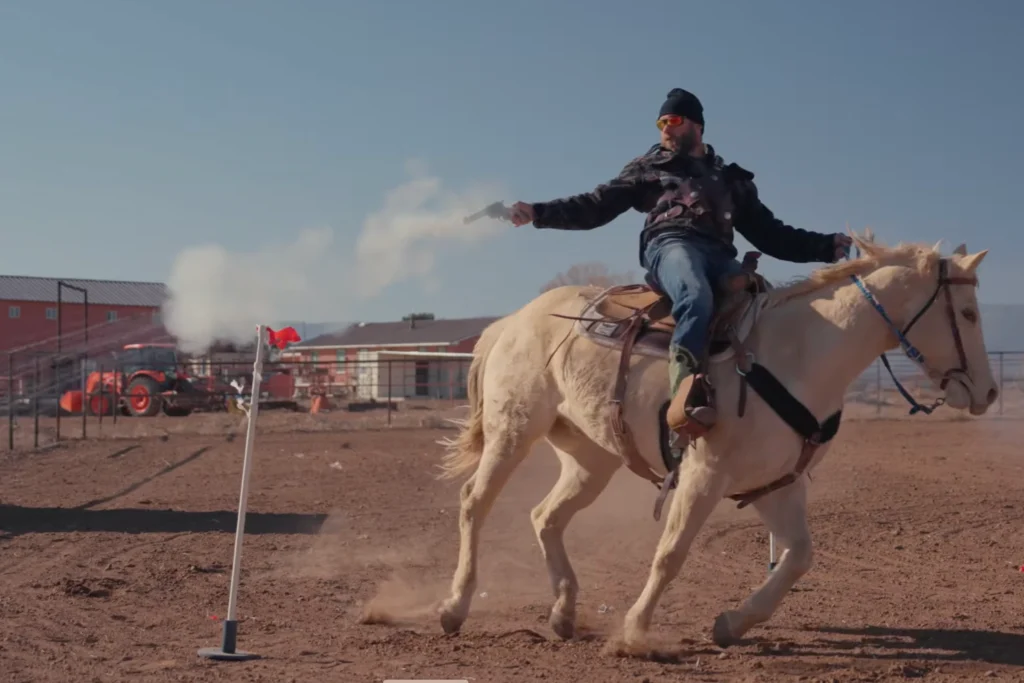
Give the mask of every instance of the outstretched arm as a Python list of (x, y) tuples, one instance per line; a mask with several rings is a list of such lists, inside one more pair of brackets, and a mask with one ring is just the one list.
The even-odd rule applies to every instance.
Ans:
[(545, 202), (526, 204), (518, 203), (513, 208), (515, 213), (514, 222), (520, 224), (533, 221), (535, 227), (569, 230), (590, 230), (607, 224), (630, 208), (641, 210), (647, 184), (644, 180), (639, 164), (634, 161), (629, 164), (612, 180), (599, 186), (591, 192)]
[(732, 164), (734, 174), (741, 173), (736, 199), (737, 203), (736, 230), (746, 238), (755, 248), (768, 255), (781, 260), (800, 263), (815, 262), (831, 263), (838, 260), (850, 241), (848, 237), (838, 233), (826, 234), (795, 228), (778, 219), (768, 207), (758, 197), (757, 189), (752, 180), (754, 175)]

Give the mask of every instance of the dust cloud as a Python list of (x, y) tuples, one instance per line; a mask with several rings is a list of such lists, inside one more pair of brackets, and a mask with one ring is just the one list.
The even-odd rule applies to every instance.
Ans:
[[(580, 587), (575, 629), (581, 634), (613, 633), (631, 603), (617, 601), (615, 596), (594, 588), (631, 577), (637, 591), (642, 588), (663, 526), (650, 518), (655, 492), (647, 482), (626, 471), (618, 473), (594, 503), (575, 515), (565, 531), (565, 544)], [(544, 615), (554, 599), (546, 565), (531, 522), (531, 510), (540, 503), (556, 483), (560, 469), (559, 458), (548, 443), (541, 441), (534, 446), (529, 457), (513, 472), (488, 515), (481, 536), (478, 579), (468, 624), (498, 614), (526, 609)], [(437, 609), (448, 593), (458, 551), (458, 520), (454, 519), (445, 543), (432, 539), (430, 545), (402, 544), (401, 549), (381, 543), (369, 544), (360, 560), (378, 562), (388, 570), (358, 614), (360, 624), (420, 625), (436, 629)], [(457, 514), (458, 502), (451, 504), (453, 517)]]
[(339, 244), (334, 230), (328, 226), (303, 229), (291, 244), (269, 244), (256, 251), (241, 251), (216, 244), (192, 246), (176, 256), (168, 281), (169, 299), (163, 310), (165, 325), (185, 352), (201, 352), (216, 340), (244, 343), (251, 342), (257, 325), (297, 319), (345, 320), (353, 303), (375, 296), (403, 279), (416, 278), (436, 284), (436, 259), (441, 250), (454, 244), (473, 244), (498, 234), (503, 226), (499, 221), (485, 218), (466, 226), (461, 219), (504, 195), (497, 185), (479, 184), (458, 192), (446, 189), (441, 179), (429, 173), (425, 165), (415, 161), (407, 163), (408, 180), (386, 193), (381, 208), (364, 219), (353, 248)]

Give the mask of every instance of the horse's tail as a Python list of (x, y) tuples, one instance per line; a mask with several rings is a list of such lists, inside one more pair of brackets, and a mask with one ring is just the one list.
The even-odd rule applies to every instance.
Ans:
[(475, 469), (482, 456), (485, 443), (483, 424), (483, 397), (482, 384), (485, 365), (491, 350), (500, 336), (501, 329), (500, 325), (505, 319), (501, 319), (492, 323), (483, 331), (474, 348), (474, 356), (469, 369), (467, 381), (467, 394), (470, 407), (470, 416), (465, 422), (458, 436), (445, 442), (447, 452), (443, 457), (439, 479), (453, 479)]

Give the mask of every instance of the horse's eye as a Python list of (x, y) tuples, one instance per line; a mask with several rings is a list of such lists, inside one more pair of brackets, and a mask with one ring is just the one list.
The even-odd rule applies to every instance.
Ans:
[(970, 308), (966, 308), (961, 311), (961, 315), (965, 318), (964, 319), (971, 323), (976, 323), (978, 318), (976, 311)]

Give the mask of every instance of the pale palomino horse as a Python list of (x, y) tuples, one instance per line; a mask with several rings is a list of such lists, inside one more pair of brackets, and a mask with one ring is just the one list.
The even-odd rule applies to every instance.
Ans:
[[(442, 478), (473, 473), (461, 488), (460, 545), (450, 596), (437, 607), (444, 632), (458, 632), (467, 617), (476, 585), (481, 528), (504, 484), (540, 438), (549, 441), (561, 463), (561, 474), (550, 493), (532, 510), (531, 517), (555, 594), (548, 622), (560, 638), (573, 636), (578, 585), (562, 536), (573, 515), (595, 501), (626, 457), (608, 416), (620, 352), (582, 336), (574, 322), (596, 290), (569, 285), (548, 291), (486, 329), (476, 346), (468, 380), (471, 415), (444, 460)], [(963, 245), (946, 258), (936, 248), (913, 244), (888, 247), (854, 234), (859, 257), (819, 268), (804, 280), (759, 294), (763, 305), (743, 344), (754, 358), (820, 421), (841, 411), (848, 386), (884, 352), (902, 345), (934, 382), (948, 407), (981, 416), (998, 396), (983, 338), (976, 292), (976, 270), (987, 252), (967, 255)], [(699, 530), (722, 498), (752, 491), (793, 472), (805, 442), (758, 393), (750, 390), (742, 418), (736, 408), (740, 390), (739, 357), (723, 354), (708, 369), (719, 407), (719, 424), (689, 447), (679, 467), (678, 481), (644, 589), (623, 619), (623, 643), (642, 647), (659, 598), (678, 573)], [(774, 571), (738, 608), (721, 613), (713, 627), (713, 640), (722, 647), (735, 642), (752, 627), (769, 619), (792, 586), (813, 565), (806, 507), (808, 477), (802, 475), (751, 503), (783, 552)], [(659, 409), (668, 398), (667, 359), (637, 356), (630, 359), (628, 389), (621, 413), (640, 457), (653, 470), (666, 474), (659, 441)], [(830, 442), (816, 449), (807, 472), (826, 455)]]

